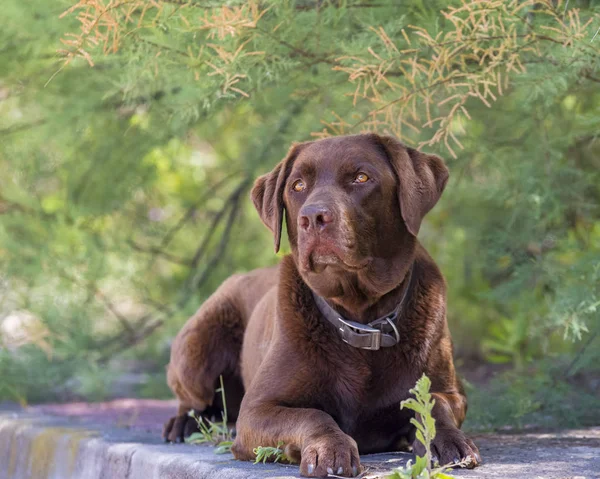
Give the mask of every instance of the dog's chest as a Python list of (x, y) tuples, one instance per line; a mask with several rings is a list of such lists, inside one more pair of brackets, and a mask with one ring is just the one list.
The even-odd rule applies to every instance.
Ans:
[(349, 350), (342, 361), (337, 361), (329, 366), (331, 372), (328, 376), (325, 398), (322, 406), (336, 421), (344, 432), (353, 435), (357, 431), (373, 426), (377, 429), (383, 426), (389, 426), (391, 421), (395, 428), (408, 419), (406, 413), (400, 411), (400, 402), (409, 396), (408, 390), (416, 380), (407, 365), (394, 354), (356, 350)]

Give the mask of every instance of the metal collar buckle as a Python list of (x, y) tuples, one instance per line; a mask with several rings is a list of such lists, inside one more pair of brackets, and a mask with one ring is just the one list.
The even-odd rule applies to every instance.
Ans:
[(325, 318), (329, 322), (339, 331), (342, 341), (353, 347), (363, 349), (376, 351), (382, 348), (392, 347), (400, 342), (400, 336), (396, 321), (399, 317), (408, 293), (411, 288), (413, 280), (412, 270), (414, 270), (412, 264), (404, 281), (405, 285), (402, 297), (394, 310), (388, 314), (367, 324), (364, 324), (344, 319), (333, 307), (329, 305), (325, 299), (319, 296), (313, 291), (312, 293), (316, 306), (319, 311)]
[(388, 316), (369, 323), (369, 326), (378, 327), (380, 324), (382, 328), (385, 325), (389, 325), (393, 331), (396, 342), (400, 342), (400, 335), (395, 322), (398, 316), (397, 311)]
[(381, 346), (381, 339), (382, 331), (373, 327), (352, 321), (346, 320), (338, 316), (338, 321), (342, 326), (338, 328), (342, 334), (342, 340), (348, 344), (355, 346), (349, 338), (354, 334), (366, 339), (368, 337), (371, 343), (364, 346), (360, 346), (361, 349), (374, 350), (379, 350)]

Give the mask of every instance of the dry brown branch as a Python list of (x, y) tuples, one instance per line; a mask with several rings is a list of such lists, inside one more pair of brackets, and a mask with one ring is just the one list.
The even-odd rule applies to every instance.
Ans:
[[(393, 38), (381, 26), (371, 29), (377, 41), (357, 55), (336, 57), (331, 53), (310, 50), (276, 34), (281, 22), (273, 28), (262, 22), (271, 7), (255, 0), (222, 6), (209, 2), (178, 0), (81, 0), (63, 14), (76, 14), (81, 26), (80, 32), (66, 35), (63, 41), (68, 48), (62, 51), (66, 64), (76, 57), (83, 57), (93, 66), (92, 54), (99, 49), (105, 54), (116, 52), (124, 38), (131, 35), (156, 49), (158, 58), (163, 51), (172, 51), (173, 47), (150, 41), (137, 34), (144, 28), (154, 28), (159, 20), (176, 19), (184, 31), (202, 36), (210, 42), (188, 46), (186, 51), (173, 50), (188, 59), (187, 67), (198, 81), (205, 76), (218, 77), (222, 93), (247, 98), (254, 89), (248, 88), (247, 64), (240, 63), (251, 56), (263, 57), (266, 53), (252, 48), (257, 38), (268, 39), (290, 50), (290, 56), (308, 59), (308, 66), (327, 62), (334, 71), (345, 74), (353, 89), (349, 92), (359, 116), (324, 122), (324, 129), (315, 136), (360, 130), (389, 132), (407, 140), (420, 138), (420, 146), (442, 144), (456, 157), (455, 148), (461, 148), (459, 136), (470, 117), (467, 106), (473, 98), (490, 108), (505, 92), (515, 77), (523, 73), (532, 58), (544, 59), (544, 43), (554, 44), (590, 55), (598, 55), (589, 39), (591, 25), (600, 18), (597, 13), (583, 21), (579, 8), (565, 8), (564, 1), (542, 0), (462, 0), (459, 5), (446, 7), (441, 14), (451, 27), (434, 36), (424, 28), (412, 25), (400, 31), (402, 38)], [(326, 5), (322, 2), (303, 3), (303, 8), (320, 9)], [(582, 76), (593, 82), (599, 81), (593, 72), (582, 70)], [(378, 4), (348, 3), (348, 7), (370, 7)], [(188, 8), (200, 9), (200, 15), (182, 14)], [(328, 8), (339, 8), (333, 4), (327, 4)]]
[[(254, 30), (260, 20), (270, 8), (261, 6), (258, 1), (253, 0), (235, 5), (221, 6), (174, 0), (81, 0), (63, 13), (60, 17), (75, 14), (80, 26), (79, 33), (66, 33), (60, 41), (67, 47), (57, 52), (65, 59), (59, 72), (75, 59), (79, 57), (85, 59), (90, 66), (94, 67), (94, 54), (100, 50), (103, 56), (118, 52), (125, 38), (130, 37), (157, 49), (155, 60), (165, 51), (184, 56), (190, 60), (187, 66), (193, 73), (196, 79), (200, 80), (202, 74), (199, 68), (206, 65), (212, 70), (207, 75), (222, 77), (222, 94), (232, 92), (246, 98), (250, 94), (239, 85), (247, 76), (239, 72), (236, 64), (242, 59), (249, 56), (263, 56), (264, 52), (250, 50), (247, 46), (251, 39), (247, 35)], [(140, 30), (156, 27), (159, 23), (175, 17), (191, 32), (204, 35), (214, 43), (207, 45), (216, 54), (209, 54), (202, 44), (196, 52), (190, 44), (185, 52), (167, 45), (158, 44), (139, 35)], [(196, 17), (196, 23), (191, 25), (184, 14), (176, 15), (189, 8), (202, 8), (203, 14)], [(228, 38), (238, 38), (240, 42), (232, 47), (213, 42), (218, 41), (223, 42)], [(153, 68), (158, 72), (158, 63)]]
[[(427, 137), (418, 146), (433, 146), (440, 143), (456, 158), (455, 148), (463, 148), (459, 138), (465, 124), (470, 118), (466, 103), (473, 97), (489, 108), (506, 91), (512, 78), (525, 72), (526, 57), (543, 59), (543, 42), (559, 44), (565, 48), (590, 49), (581, 42), (589, 36), (588, 28), (594, 18), (600, 19), (598, 14), (583, 23), (578, 9), (569, 9), (563, 20), (560, 6), (548, 0), (463, 0), (459, 7), (451, 6), (440, 12), (454, 28), (433, 37), (426, 29), (416, 26), (409, 26), (412, 34), (402, 31), (404, 45), (394, 42), (381, 27), (372, 29), (379, 41), (380, 47), (369, 47), (362, 55), (341, 57), (336, 60), (342, 64), (332, 69), (347, 74), (349, 81), (356, 87), (348, 95), (352, 97), (354, 105), (367, 105), (365, 113), (353, 122), (338, 116), (336, 121), (325, 124), (325, 129), (314, 136), (353, 132), (357, 130), (390, 132), (402, 138), (422, 137), (422, 131), (428, 129)], [(522, 12), (528, 8), (535, 9), (536, 14), (550, 19), (553, 26), (542, 25), (535, 27), (528, 22), (524, 31)], [(581, 74), (594, 82), (596, 78), (584, 70)]]

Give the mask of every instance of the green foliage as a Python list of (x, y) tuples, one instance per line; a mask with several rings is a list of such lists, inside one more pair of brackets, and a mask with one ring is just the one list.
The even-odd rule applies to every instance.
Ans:
[(499, 374), (484, 387), (468, 386), (469, 409), (465, 429), (479, 432), (501, 430), (575, 428), (596, 425), (600, 412), (600, 403), (593, 385), (599, 371), (597, 365), (588, 365), (584, 373), (579, 373), (567, 378), (563, 375), (568, 366), (557, 360), (554, 364), (541, 363), (537, 367), (531, 366), (524, 374), (509, 370), (503, 374)]
[(223, 409), (222, 421), (218, 423), (213, 422), (208, 419), (198, 415), (192, 410), (188, 413), (190, 417), (194, 418), (197, 424), (199, 431), (193, 433), (184, 439), (186, 443), (195, 444), (215, 444), (215, 454), (222, 454), (230, 452), (233, 441), (232, 431), (228, 427), (228, 421), (226, 400), (226, 396), (222, 376), (220, 376), (220, 388), (215, 392), (220, 392), (224, 411)]
[(450, 467), (439, 467), (431, 468), (425, 457), (417, 457), (413, 464), (411, 459), (407, 462), (406, 466), (396, 469), (393, 473), (386, 477), (386, 479), (454, 479), (455, 476), (450, 475), (446, 472), (450, 471)]
[[(139, 361), (142, 394), (166, 394), (156, 383), (168, 358), (169, 341), (203, 300), (231, 273), (275, 263), (270, 234), (260, 223), (247, 196), (254, 177), (272, 168), (292, 143), (334, 133), (369, 131), (398, 134), (411, 146), (421, 146), (446, 158), (452, 175), (443, 198), (424, 223), (419, 238), (435, 259), (448, 281), (448, 317), (458, 357), (517, 370), (489, 384), (478, 384), (473, 393), (504, 391), (514, 408), (500, 408), (492, 419), (485, 401), (476, 400), (468, 415), (491, 427), (513, 421), (524, 425), (541, 420), (550, 388), (548, 367), (573, 397), (587, 403), (599, 392), (590, 377), (600, 357), (597, 340), (600, 327), (600, 100), (599, 7), (597, 2), (532, 0), (441, 2), (299, 1), (202, 2), (75, 0), (6, 0), (0, 18), (0, 383), (0, 398), (25, 402), (85, 397), (99, 399), (112, 395), (121, 361)], [(561, 409), (548, 404), (552, 415)]]
[(185, 438), (185, 442), (192, 444), (204, 444), (211, 443), (220, 446), (223, 441), (230, 441), (223, 438), (230, 438), (231, 434), (226, 424), (216, 423), (196, 414), (192, 409), (188, 414), (197, 422), (199, 432), (195, 432)]
[(414, 464), (410, 459), (406, 466), (397, 469), (386, 479), (453, 479), (447, 472), (453, 467), (463, 467), (469, 464), (469, 458), (455, 464), (441, 466), (437, 463), (434, 464), (431, 451), (432, 442), (436, 435), (435, 420), (431, 415), (435, 402), (430, 393), (431, 381), (424, 373), (410, 392), (416, 398), (410, 398), (401, 402), (400, 407), (412, 410), (416, 413), (416, 417), (411, 419), (411, 423), (416, 427), (416, 437), (424, 447), (426, 452), (424, 456), (417, 456)]
[(285, 455), (283, 447), (283, 442), (279, 441), (277, 447), (273, 447), (259, 446), (254, 448), (253, 452), (256, 456), (254, 464), (257, 464), (261, 462), (264, 464), (268, 461), (277, 463), (278, 462), (290, 462), (290, 459)]

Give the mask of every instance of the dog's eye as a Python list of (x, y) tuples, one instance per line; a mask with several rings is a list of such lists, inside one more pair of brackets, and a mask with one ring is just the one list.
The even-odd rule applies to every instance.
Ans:
[(298, 180), (293, 183), (292, 188), (294, 191), (299, 192), (303, 191), (306, 187), (305, 183), (301, 180)]
[(369, 179), (368, 175), (365, 175), (367, 174), (360, 172), (362, 173), (357, 174), (354, 180), (354, 183), (364, 183), (368, 181)]

